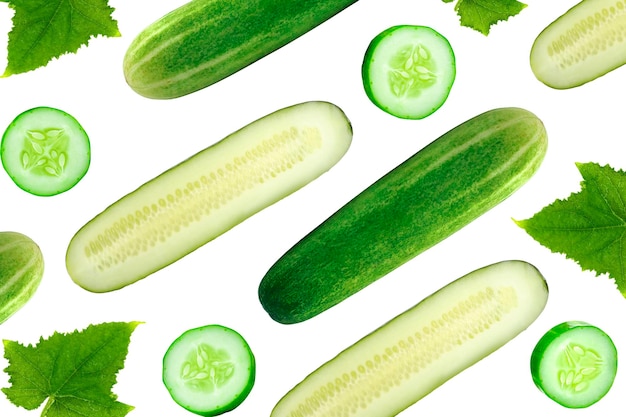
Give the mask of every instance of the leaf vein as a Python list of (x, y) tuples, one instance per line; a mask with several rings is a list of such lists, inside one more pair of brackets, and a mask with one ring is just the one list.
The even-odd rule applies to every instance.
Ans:
[(88, 355), (81, 361), (74, 368), (72, 373), (59, 385), (58, 389), (54, 392), (57, 396), (61, 393), (63, 388), (72, 380), (81, 369), (109, 343), (111, 339), (109, 338), (104, 341)]

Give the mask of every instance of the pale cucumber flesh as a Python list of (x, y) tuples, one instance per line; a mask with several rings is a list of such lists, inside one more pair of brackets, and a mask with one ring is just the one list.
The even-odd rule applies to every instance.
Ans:
[[(282, 398), (274, 408), (271, 417), (390, 417), (396, 415), (422, 398), (449, 379), (504, 345), (528, 327), (544, 309), (548, 295), (547, 285), (541, 273), (531, 264), (516, 260), (496, 263), (474, 271), (452, 282), (352, 345), (309, 375)], [(490, 392), (482, 387), (477, 393), (483, 392), (487, 402)]]
[(279, 110), (248, 125), (151, 180), (111, 205), (80, 229), (70, 242), (66, 256), (67, 270), (72, 279), (83, 288), (95, 292), (111, 291), (128, 285), (168, 265), (230, 229), (252, 215), (299, 189), (331, 168), (345, 153), (351, 144), (352, 132), (350, 123), (341, 109), (328, 102), (306, 102)]
[(215, 416), (232, 410), (241, 404), (252, 390), (255, 381), (256, 367), (255, 357), (246, 340), (236, 331), (227, 327), (213, 324), (187, 330), (170, 345), (163, 358), (163, 382), (174, 401), (187, 410), (202, 416)]
[(598, 78), (626, 63), (626, 2), (622, 0), (583, 0), (554, 21), (541, 32), (533, 44), (530, 55), (530, 64), (533, 72), (540, 81), (549, 86), (558, 89), (564, 89), (576, 87)]
[(603, 331), (597, 327), (583, 321), (569, 321), (555, 326), (543, 335), (531, 354), (531, 372), (533, 380), (539, 389), (558, 404), (568, 408), (586, 408), (596, 403), (608, 393), (613, 384), (617, 371), (618, 360), (616, 347), (610, 337)]

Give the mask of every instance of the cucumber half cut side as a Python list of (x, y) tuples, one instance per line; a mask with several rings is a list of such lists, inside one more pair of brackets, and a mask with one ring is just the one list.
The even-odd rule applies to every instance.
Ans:
[(621, 0), (583, 0), (572, 7), (551, 23), (538, 35), (532, 46), (530, 53), (530, 66), (537, 79), (553, 89), (567, 89), (577, 87), (601, 77), (626, 64), (626, 43), (624, 36), (626, 29), (626, 3)]
[[(486, 266), (455, 280), (364, 337), (315, 370), (284, 396), (273, 409), (271, 417), (292, 417), (297, 416), (316, 417), (339, 416), (362, 417), (390, 417), (395, 416), (427, 395), (451, 378), (499, 349), (526, 329), (544, 309), (548, 296), (547, 284), (541, 273), (532, 265), (523, 261), (510, 260)], [(478, 386), (477, 395), (483, 394), (488, 402), (488, 393)]]
[(71, 240), (66, 253), (67, 272), (75, 283), (92, 292), (104, 292), (116, 290), (140, 280), (169, 265), (236, 226), (251, 216), (293, 193), (320, 176), (336, 164), (348, 150), (352, 139), (351, 124), (342, 110), (332, 103), (315, 101), (301, 103), (278, 110), (252, 122), (155, 177), (110, 205), (83, 226)]

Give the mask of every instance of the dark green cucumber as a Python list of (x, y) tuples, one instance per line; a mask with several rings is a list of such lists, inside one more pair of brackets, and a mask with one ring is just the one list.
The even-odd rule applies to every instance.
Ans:
[(227, 77), (278, 49), (314, 28), (358, 0), (263, 0), (238, 1), (218, 0), (194, 0), (170, 12), (144, 29), (129, 46), (123, 62), (124, 75), (129, 86), (138, 93), (148, 98), (163, 99), (179, 97), (204, 88)]
[(521, 108), (500, 108), (483, 113), (454, 128), (421, 150), (377, 181), (345, 205), (290, 249), (269, 269), (259, 285), (259, 297), (262, 305), (273, 319), (282, 323), (295, 323), (309, 319), (342, 301), (460, 229), (508, 197), (528, 180), (540, 166), (547, 148), (547, 136), (543, 123), (533, 114)]

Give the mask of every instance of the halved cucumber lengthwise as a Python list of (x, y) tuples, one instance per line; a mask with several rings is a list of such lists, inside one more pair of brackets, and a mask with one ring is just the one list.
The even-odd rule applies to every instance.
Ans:
[(537, 79), (549, 86), (558, 89), (565, 89), (579, 86), (595, 79), (625, 64), (626, 60), (626, 0), (583, 0), (570, 9), (545, 28), (537, 37), (532, 47), (530, 55), (530, 65)]
[(252, 215), (297, 190), (331, 168), (348, 151), (352, 138), (351, 124), (341, 109), (328, 102), (306, 102), (279, 110), (248, 125), (163, 173), (114, 203), (79, 230), (72, 239), (67, 250), (66, 263), (68, 273), (79, 286), (94, 292), (104, 292), (118, 289), (134, 282), (168, 265), (220, 235)]
[(133, 90), (146, 97), (157, 99), (169, 99), (186, 95), (218, 82), (280, 48), (321, 24), (358, 0), (251, 0), (243, 1), (221, 0), (192, 0), (162, 17), (144, 29), (131, 43), (124, 58), (123, 68), (126, 81)]
[[(270, 417), (311, 417), (334, 416), (367, 417), (388, 417), (396, 415), (422, 398), (449, 379), (501, 347), (528, 327), (544, 309), (548, 296), (547, 284), (538, 270), (526, 262), (513, 260), (496, 263), (469, 273), (444, 287), (343, 351), (309, 375), (279, 401)], [(489, 393), (481, 388), (487, 398)]]
[(259, 285), (259, 298), (264, 308), (274, 320), (283, 323), (295, 323), (309, 319), (337, 304), (449, 236), (504, 200), (530, 179), (540, 166), (547, 148), (547, 136), (543, 123), (533, 114), (520, 108), (502, 108), (485, 112), (456, 127), (418, 152), (363, 191), (292, 247), (269, 269)]

